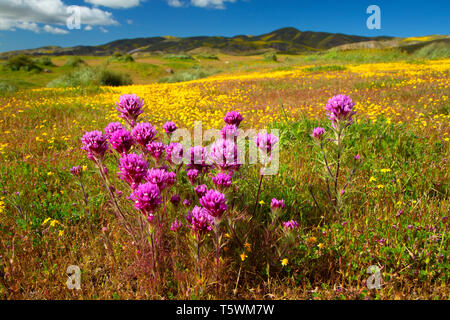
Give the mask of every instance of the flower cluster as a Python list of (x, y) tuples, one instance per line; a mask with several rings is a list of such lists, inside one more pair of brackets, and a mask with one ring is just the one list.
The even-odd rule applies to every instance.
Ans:
[(107, 136), (103, 135), (101, 131), (93, 131), (89, 132), (86, 132), (81, 139), (82, 143), (82, 149), (88, 152), (88, 158), (92, 160), (102, 160), (105, 154), (108, 149)]
[(133, 128), (132, 132), (132, 136), (133, 135), (137, 143), (144, 147), (155, 139), (157, 132), (155, 128), (149, 123), (139, 123)]
[(133, 190), (147, 175), (148, 164), (141, 155), (131, 154), (126, 154), (120, 159), (119, 168), (119, 175), (121, 179), (130, 185)]
[(120, 153), (121, 154), (126, 153), (130, 150), (134, 143), (134, 140), (131, 134), (131, 133), (124, 129), (118, 129), (111, 133), (109, 137), (109, 141), (113, 149)]
[(144, 101), (139, 97), (135, 94), (126, 94), (120, 96), (117, 105), (116, 109), (119, 113), (119, 117), (123, 119), (132, 127), (134, 127), (137, 119), (139, 115), (143, 113)]
[(147, 216), (153, 214), (155, 210), (162, 202), (162, 198), (158, 186), (150, 182), (146, 182), (148, 183), (141, 184), (132, 192), (131, 198), (134, 200), (135, 206), (138, 210), (140, 210)]
[(332, 121), (334, 125), (339, 121), (344, 121), (348, 123), (346, 124), (351, 124), (353, 120), (352, 121), (352, 117), (356, 112), (352, 110), (355, 105), (351, 98), (345, 95), (337, 95), (329, 99), (328, 103), (326, 104), (325, 108), (328, 112), (327, 114), (328, 118)]
[(195, 234), (202, 235), (211, 231), (214, 224), (214, 217), (212, 217), (206, 209), (196, 206), (195, 206), (192, 211), (187, 214), (186, 218), (190, 227)]

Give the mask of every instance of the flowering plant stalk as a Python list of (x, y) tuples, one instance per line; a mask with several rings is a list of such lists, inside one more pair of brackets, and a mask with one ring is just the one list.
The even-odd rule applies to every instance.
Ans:
[[(351, 174), (346, 178), (345, 182), (340, 184), (345, 147), (343, 143), (347, 129), (353, 122), (353, 116), (356, 112), (352, 108), (356, 105), (349, 96), (342, 95), (338, 95), (331, 98), (328, 102), (325, 108), (328, 111), (327, 116), (331, 123), (331, 131), (335, 137), (326, 139), (327, 134), (326, 129), (319, 127), (315, 128), (311, 135), (315, 143), (319, 148), (319, 152), (321, 156), (325, 171), (325, 175), (324, 179), (327, 187), (327, 195), (329, 202), (332, 206), (336, 216), (340, 212), (343, 206), (343, 197), (347, 188), (351, 182), (358, 167), (361, 159), (359, 155), (354, 156), (354, 160), (352, 165)], [(329, 155), (333, 149), (334, 153), (334, 158), (331, 162)], [(314, 202), (318, 202), (310, 189)]]

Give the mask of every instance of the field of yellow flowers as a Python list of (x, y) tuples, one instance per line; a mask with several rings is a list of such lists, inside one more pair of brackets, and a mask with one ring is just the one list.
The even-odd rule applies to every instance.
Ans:
[[(383, 299), (448, 298), (449, 269), (447, 216), (450, 208), (448, 194), (450, 112), (450, 59), (416, 62), (391, 62), (354, 65), (348, 64), (339, 69), (305, 66), (270, 71), (220, 75), (183, 83), (91, 88), (44, 88), (23, 90), (0, 97), (0, 297), (4, 299), (59, 299), (80, 298), (103, 299), (151, 298), (160, 299), (200, 299), (204, 298), (283, 299)], [(166, 277), (164, 288), (148, 284), (150, 280), (140, 268), (139, 255), (128, 245), (130, 241), (109, 212), (110, 206), (92, 166), (80, 150), (80, 138), (85, 132), (104, 128), (109, 122), (123, 121), (117, 115), (115, 103), (121, 94), (138, 94), (145, 102), (145, 112), (140, 120), (152, 123), (160, 133), (165, 121), (174, 121), (179, 128), (192, 128), (195, 121), (202, 121), (203, 129), (223, 128), (223, 115), (235, 109), (244, 117), (243, 128), (277, 128), (281, 130), (280, 173), (269, 179), (258, 204), (261, 215), (273, 196), (285, 198), (288, 213), (302, 223), (297, 250), (279, 260), (279, 266), (271, 269), (259, 260), (264, 250), (257, 237), (249, 237), (242, 248), (231, 240), (226, 247), (223, 265), (229, 270), (219, 294), (205, 285), (206, 279), (194, 279), (189, 275), (195, 267), (189, 265)], [(348, 212), (337, 220), (328, 222), (310, 195), (311, 186), (318, 184), (317, 168), (309, 159), (312, 150), (307, 146), (311, 129), (326, 119), (324, 107), (328, 99), (337, 94), (346, 94), (356, 102), (353, 148), (367, 159), (356, 179)], [(254, 199), (258, 181), (256, 172), (236, 184), (240, 194), (241, 213), (246, 217), (251, 213), (242, 199)], [(82, 290), (67, 290), (66, 267), (75, 264), (83, 270)], [(83, 204), (80, 188), (68, 170), (74, 165), (81, 165), (87, 180), (88, 207)], [(370, 265), (379, 265), (382, 271), (383, 287), (379, 290), (369, 290), (365, 284), (368, 275), (366, 271)]]

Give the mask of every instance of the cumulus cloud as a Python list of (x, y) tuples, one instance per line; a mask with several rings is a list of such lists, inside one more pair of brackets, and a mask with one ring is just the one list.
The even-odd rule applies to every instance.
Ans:
[(95, 5), (113, 8), (116, 9), (123, 9), (135, 7), (139, 5), (141, 1), (142, 0), (85, 0), (86, 3), (89, 3)]
[(67, 34), (68, 32), (69, 31), (60, 28), (49, 26), (51, 25), (45, 25), (43, 28), (44, 31), (49, 33), (56, 34)]
[(204, 8), (225, 9), (225, 3), (228, 2), (233, 3), (237, 0), (192, 0), (188, 1), (180, 0), (167, 0), (168, 4), (173, 7), (183, 7), (191, 5), (192, 6)]
[[(64, 3), (60, 0), (0, 0), (0, 30), (15, 30), (19, 29), (28, 30), (35, 32), (45, 31), (55, 34), (63, 34), (66, 30), (56, 27), (52, 27), (51, 25), (65, 26), (67, 20), (71, 14), (68, 10), (69, 6)], [(97, 8), (91, 8), (84, 6), (78, 6), (82, 24), (105, 26), (118, 24), (111, 13)], [(45, 25), (42, 28), (38, 25)]]

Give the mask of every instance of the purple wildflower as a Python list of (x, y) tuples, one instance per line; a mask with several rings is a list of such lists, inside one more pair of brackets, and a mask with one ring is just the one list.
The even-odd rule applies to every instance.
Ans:
[(119, 170), (120, 170), (119, 175), (121, 179), (130, 185), (133, 190), (142, 180), (147, 174), (148, 164), (141, 155), (131, 154), (126, 154), (120, 159)]
[(174, 132), (175, 130), (176, 132), (177, 127), (175, 123), (170, 121), (166, 122), (163, 126), (164, 131), (168, 134), (170, 134)]
[(352, 123), (352, 117), (356, 112), (352, 110), (355, 105), (351, 98), (345, 95), (336, 95), (329, 100), (325, 107), (328, 112), (327, 115), (329, 119), (334, 124), (339, 121), (346, 121), (348, 125)]
[(169, 163), (176, 164), (180, 164), (182, 160), (183, 156), (183, 146), (179, 143), (170, 143), (165, 149), (166, 155), (166, 159)]
[(271, 202), (271, 209), (273, 210), (284, 209), (285, 207), (285, 203), (283, 199), (282, 200), (278, 200), (275, 198), (273, 198)]
[(134, 140), (131, 134), (131, 133), (126, 130), (122, 129), (121, 129), (114, 131), (110, 136), (109, 141), (113, 149), (122, 154), (126, 153), (130, 150), (134, 143)]
[(181, 200), (180, 196), (177, 194), (175, 194), (171, 197), (170, 202), (174, 205), (178, 205)]
[(207, 191), (205, 195), (201, 198), (200, 199), (200, 203), (204, 208), (208, 210), (211, 215), (217, 219), (220, 219), (225, 211), (227, 210), (226, 199), (224, 194), (216, 190), (211, 189)]
[(212, 163), (222, 170), (230, 170), (235, 171), (239, 170), (240, 166), (238, 154), (238, 149), (236, 145), (233, 141), (221, 139), (216, 142), (211, 146), (208, 159)]
[(107, 125), (104, 130), (106, 136), (109, 137), (114, 132), (121, 129), (126, 129), (118, 122), (112, 122)]
[(164, 190), (167, 186), (167, 183), (168, 175), (167, 171), (163, 169), (159, 169), (151, 168), (151, 169), (147, 171), (147, 175), (143, 179), (153, 184), (157, 185), (160, 191)]
[(291, 231), (299, 227), (299, 224), (294, 220), (289, 220), (291, 221), (283, 222), (282, 221), (283, 226), (286, 231)]
[(208, 155), (207, 149), (201, 146), (195, 146), (190, 148), (190, 155), (191, 157), (190, 162), (187, 166), (188, 169), (196, 169), (200, 171), (201, 173), (204, 169), (206, 172), (209, 170), (209, 166), (206, 161), (207, 161)]
[(186, 207), (190, 207), (192, 204), (192, 200), (190, 199), (186, 199), (183, 201), (183, 205)]
[(194, 190), (199, 198), (201, 198), (205, 195), (208, 190), (206, 185), (202, 184), (204, 185), (199, 185), (194, 188)]
[(214, 224), (214, 217), (209, 214), (207, 209), (195, 206), (191, 212), (189, 212), (186, 218), (192, 230), (199, 235), (202, 235), (211, 231)]
[(137, 143), (144, 147), (155, 139), (157, 132), (155, 128), (149, 123), (139, 123), (132, 129), (132, 134), (136, 140)]
[(152, 214), (158, 206), (162, 203), (162, 199), (159, 188), (153, 183), (148, 182), (140, 185), (132, 192), (131, 198), (134, 200), (135, 206), (138, 210), (140, 210), (146, 215)]
[(82, 168), (79, 166), (75, 166), (71, 168), (70, 171), (74, 176), (81, 177), (82, 173)]
[(223, 139), (232, 138), (231, 140), (235, 141), (233, 140), (235, 139), (233, 138), (238, 136), (238, 129), (236, 125), (232, 124), (227, 124), (220, 132)]
[(187, 176), (189, 180), (192, 183), (190, 184), (194, 184), (199, 174), (199, 171), (196, 169), (189, 169), (187, 172)]
[(218, 173), (217, 175), (212, 178), (214, 184), (217, 188), (222, 190), (230, 187), (232, 183), (232, 179), (230, 175), (223, 173)]
[(324, 128), (318, 127), (314, 129), (311, 136), (317, 140), (322, 140), (323, 137), (325, 133), (326, 132)]
[(157, 142), (155, 141), (150, 143), (146, 146), (146, 148), (147, 150), (153, 158), (157, 161), (160, 159), (166, 148), (165, 147), (161, 142)]
[(263, 133), (258, 133), (258, 134), (254, 139), (254, 141), (257, 147), (261, 150), (265, 152), (269, 155), (271, 154), (272, 149), (278, 142), (278, 138), (274, 135), (270, 133), (271, 134)]
[(92, 160), (96, 159), (101, 160), (103, 159), (106, 151), (108, 150), (107, 137), (103, 135), (100, 131), (92, 131), (90, 132), (86, 132), (81, 139), (83, 145), (81, 149), (82, 149), (88, 152), (88, 158)]
[(129, 123), (131, 127), (135, 127), (134, 126), (139, 115), (143, 113), (142, 109), (144, 104), (143, 100), (135, 94), (124, 94), (119, 97), (119, 101), (116, 109), (119, 113), (119, 117), (125, 120)]
[(174, 222), (171, 225), (170, 230), (174, 232), (177, 232), (181, 227), (182, 229), (182, 223), (175, 218)]
[(223, 119), (227, 124), (235, 125), (237, 127), (239, 126), (243, 119), (242, 115), (237, 111), (231, 111), (226, 114)]

